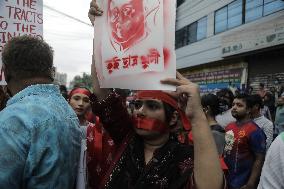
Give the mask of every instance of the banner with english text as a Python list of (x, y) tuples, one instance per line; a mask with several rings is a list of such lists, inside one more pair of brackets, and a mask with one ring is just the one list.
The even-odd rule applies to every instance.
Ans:
[(94, 53), (97, 73), (101, 88), (117, 88), (139, 90), (174, 90), (175, 87), (161, 84), (160, 80), (167, 78), (176, 78), (176, 60), (174, 42), (175, 44), (175, 30), (176, 0), (98, 0), (97, 3), (104, 11), (103, 15), (96, 18), (94, 25)]
[(25, 34), (37, 37), (42, 38), (43, 34), (43, 0), (0, 0), (0, 85), (5, 85), (6, 83), (4, 79), (4, 75), (2, 67), (1, 55), (5, 44), (13, 37), (18, 36), (25, 35)]

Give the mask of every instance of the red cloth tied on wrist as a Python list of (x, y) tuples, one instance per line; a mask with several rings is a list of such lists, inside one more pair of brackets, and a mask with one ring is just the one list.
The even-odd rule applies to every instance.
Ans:
[(134, 119), (133, 119), (135, 127), (139, 129), (142, 129), (150, 131), (156, 131), (160, 133), (167, 133), (165, 132), (169, 131), (169, 127), (163, 122), (159, 120), (150, 118), (144, 118), (134, 117)]
[(149, 90), (147, 91), (138, 91), (136, 95), (135, 94), (135, 99), (155, 99), (160, 100), (170, 105), (171, 106), (179, 113), (180, 119), (183, 125), (183, 128), (187, 131), (191, 130), (191, 126), (190, 123), (183, 110), (180, 109), (176, 100), (164, 92), (160, 91), (155, 91)]
[(91, 96), (91, 92), (87, 89), (83, 88), (76, 88), (72, 90), (69, 94), (69, 99), (75, 94), (79, 94), (77, 93), (82, 94), (83, 94), (89, 97)]

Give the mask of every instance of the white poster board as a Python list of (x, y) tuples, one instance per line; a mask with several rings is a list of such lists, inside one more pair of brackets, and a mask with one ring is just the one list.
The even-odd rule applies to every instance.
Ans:
[(6, 83), (4, 79), (4, 75), (2, 67), (1, 55), (4, 46), (12, 37), (19, 36), (26, 34), (37, 37), (42, 38), (43, 34), (43, 14), (42, 16), (43, 8), (43, 0), (0, 0), (0, 85), (5, 85)]
[(103, 17), (96, 17), (94, 29), (94, 52), (97, 72), (101, 88), (116, 88), (140, 90), (174, 90), (175, 88), (171, 86), (163, 85), (160, 82), (161, 79), (176, 77), (176, 60), (174, 43), (175, 41), (176, 0), (98, 0), (97, 3), (104, 11)]

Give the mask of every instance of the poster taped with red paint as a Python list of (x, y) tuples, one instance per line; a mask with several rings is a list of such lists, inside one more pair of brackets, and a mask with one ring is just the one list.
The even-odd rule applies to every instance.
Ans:
[(12, 37), (19, 36), (26, 34), (37, 37), (42, 38), (43, 34), (43, 18), (42, 14), (43, 10), (43, 0), (0, 0), (0, 85), (5, 85), (6, 83), (4, 79), (4, 75), (2, 67), (1, 55), (4, 46)]
[(97, 73), (101, 88), (116, 88), (140, 90), (175, 90), (175, 87), (161, 84), (160, 80), (167, 78), (176, 78), (176, 59), (174, 43), (175, 37), (176, 0), (98, 0), (97, 3), (104, 11), (104, 16), (96, 17), (94, 29), (94, 51)]

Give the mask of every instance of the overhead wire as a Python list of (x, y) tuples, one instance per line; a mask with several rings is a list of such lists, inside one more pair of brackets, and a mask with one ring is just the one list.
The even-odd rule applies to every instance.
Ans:
[[(93, 27), (92, 25), (79, 19), (75, 17), (65, 13), (45, 4), (43, 4), (43, 6), (48, 16), (52, 18), (51, 23), (54, 18), (56, 23), (60, 22), (60, 27), (50, 27), (45, 29), (46, 32), (48, 36), (49, 36), (54, 40), (55, 40), (54, 44), (59, 44), (64, 48), (68, 48), (68, 51), (72, 51), (73, 55), (78, 53), (78, 55), (76, 55), (72, 58), (72, 62), (76, 62), (82, 64), (80, 63), (84, 62), (84, 57), (80, 57), (80, 52), (84, 50), (81, 46), (79, 49), (76, 45), (80, 41), (85, 40), (91, 41), (93, 37), (91, 32), (85, 31)], [(77, 22), (78, 24), (82, 24), (87, 27), (85, 28), (81, 25), (79, 30), (73, 30), (67, 29), (69, 25), (70, 21), (67, 21), (66, 19)], [(83, 46), (87, 48), (92, 47), (92, 43), (88, 45)], [(72, 46), (65, 42), (70, 42), (73, 44)], [(86, 63), (89, 60), (85, 60)], [(75, 47), (73, 45), (75, 45), (76, 49)], [(61, 31), (59, 30), (62, 29)]]
[(93, 27), (92, 25), (81, 20), (73, 16), (67, 14), (54, 8), (49, 6), (45, 4), (43, 4), (43, 8), (44, 7), (55, 12), (71, 19), (83, 24), (87, 25), (91, 27)]
[[(68, 31), (68, 33), (60, 31), (58, 29), (56, 32), (56, 28), (50, 28), (46, 31), (48, 31), (48, 35), (52, 35), (52, 36), (57, 38), (57, 40), (63, 40), (61, 41), (70, 40), (79, 40), (88, 39), (90, 38), (88, 33), (84, 32), (75, 32), (71, 30)], [(65, 13), (54, 8), (44, 4), (43, 7), (47, 9), (46, 13), (47, 15), (52, 17), (55, 19), (60, 17), (57, 15), (61, 15), (67, 18), (89, 27), (93, 27), (92, 25), (72, 16)], [(68, 25), (67, 23), (61, 20), (62, 23), (60, 24), (61, 26), (65, 24)], [(56, 14), (52, 14), (53, 11)]]

